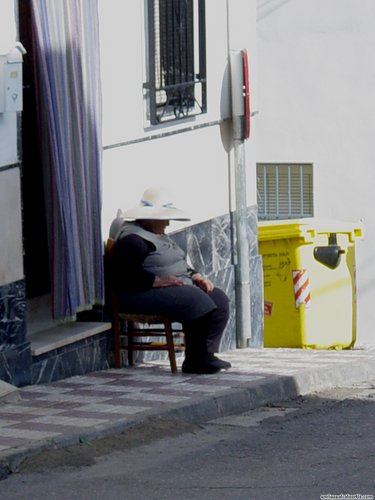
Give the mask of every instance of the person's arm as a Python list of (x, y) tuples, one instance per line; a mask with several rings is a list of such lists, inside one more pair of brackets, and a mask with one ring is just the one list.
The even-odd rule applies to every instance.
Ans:
[(120, 238), (116, 242), (114, 256), (115, 263), (117, 274), (117, 281), (119, 289), (128, 290), (146, 290), (152, 287), (155, 280), (155, 275), (143, 269), (143, 263), (148, 254), (153, 250), (153, 244), (134, 234)]
[(212, 282), (207, 278), (206, 278), (199, 273), (195, 272), (196, 273), (191, 274), (192, 282), (203, 290), (207, 292), (211, 292), (214, 288), (214, 286)]
[(207, 292), (211, 292), (214, 288), (214, 284), (207, 278), (206, 278), (200, 273), (191, 267), (189, 265), (188, 270), (188, 272), (194, 284), (203, 290)]

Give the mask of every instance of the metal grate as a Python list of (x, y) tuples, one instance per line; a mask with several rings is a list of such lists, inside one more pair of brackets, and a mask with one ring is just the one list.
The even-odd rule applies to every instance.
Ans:
[(258, 216), (260, 220), (288, 219), (309, 217), (313, 216), (313, 164), (257, 164), (257, 186), (258, 208)]
[(165, 121), (178, 119), (206, 112), (206, 78), (205, 43), (205, 0), (148, 0), (149, 81), (143, 85), (149, 93), (149, 116), (151, 124), (157, 124)]

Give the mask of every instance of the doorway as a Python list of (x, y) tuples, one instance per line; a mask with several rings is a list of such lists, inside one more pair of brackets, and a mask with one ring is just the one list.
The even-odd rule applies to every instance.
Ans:
[(21, 178), (23, 222), (24, 267), (26, 286), (26, 299), (32, 299), (50, 293), (51, 289), (50, 280), (46, 218), (47, 208), (45, 203), (41, 148), (40, 147), (40, 136), (38, 126), (38, 109), (36, 97), (36, 70), (34, 33), (31, 10), (31, 2), (27, 0), (19, 0), (18, 4), (19, 12), (19, 34), (20, 40), (27, 52), (24, 57), (23, 71), (24, 93), (23, 91), (24, 107), (21, 120), (22, 161)]

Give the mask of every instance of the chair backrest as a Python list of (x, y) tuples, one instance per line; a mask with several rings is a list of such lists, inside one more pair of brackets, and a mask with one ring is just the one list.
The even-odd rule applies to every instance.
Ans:
[(109, 306), (111, 315), (118, 312), (118, 303), (117, 296), (115, 288), (114, 269), (113, 262), (113, 258), (115, 246), (115, 240), (111, 238), (108, 238), (105, 247), (105, 276), (106, 298), (106, 302)]
[(113, 256), (114, 249), (115, 245), (115, 240), (112, 238), (108, 238), (105, 247), (105, 255), (106, 255), (108, 259), (112, 260)]

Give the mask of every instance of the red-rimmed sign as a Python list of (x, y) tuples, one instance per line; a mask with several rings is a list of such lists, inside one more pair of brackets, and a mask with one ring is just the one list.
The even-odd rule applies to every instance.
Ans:
[(250, 136), (250, 90), (249, 73), (248, 54), (246, 49), (242, 49), (243, 61), (243, 69), (244, 75), (243, 79), (244, 83), (244, 100), (245, 122), (245, 137), (247, 140)]

